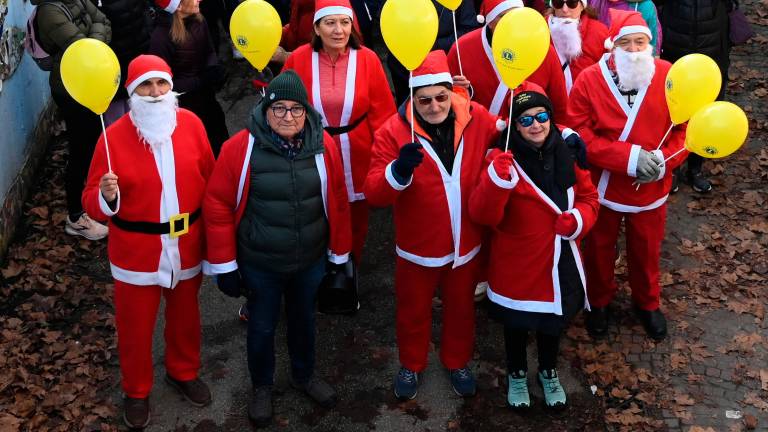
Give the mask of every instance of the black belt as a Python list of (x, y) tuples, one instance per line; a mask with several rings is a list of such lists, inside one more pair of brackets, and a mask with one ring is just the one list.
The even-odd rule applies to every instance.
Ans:
[(126, 231), (157, 235), (170, 234), (173, 239), (187, 233), (190, 225), (198, 219), (202, 213), (199, 207), (194, 213), (181, 213), (170, 218), (169, 222), (160, 223), (158, 222), (134, 221), (127, 221), (115, 215), (111, 217), (111, 222), (119, 228)]
[(367, 113), (366, 113), (360, 117), (353, 122), (346, 126), (337, 127), (333, 127), (329, 126), (324, 128), (326, 132), (327, 132), (332, 136), (340, 135), (343, 134), (348, 133), (354, 129), (362, 123), (367, 117)]

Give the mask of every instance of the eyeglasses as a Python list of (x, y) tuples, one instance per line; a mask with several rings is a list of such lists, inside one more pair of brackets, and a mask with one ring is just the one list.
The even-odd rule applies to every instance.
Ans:
[(581, 2), (581, 0), (551, 0), (551, 4), (553, 8), (558, 9), (564, 8), (562, 7), (567, 4), (567, 5), (570, 9), (574, 9), (578, 7)]
[(426, 96), (422, 97), (418, 97), (417, 100), (421, 106), (426, 106), (430, 105), (433, 99), (439, 103), (442, 103), (449, 99), (449, 94), (445, 93), (442, 93), (435, 96), (428, 97)]
[(539, 113), (532, 116), (522, 116), (517, 119), (517, 121), (521, 126), (526, 127), (530, 127), (533, 123), (535, 119), (539, 124), (544, 124), (550, 120), (550, 116), (549, 112), (545, 111)]
[(292, 117), (297, 118), (304, 116), (306, 110), (304, 106), (300, 105), (295, 105), (290, 108), (282, 105), (270, 106), (270, 108), (276, 118), (284, 118), (289, 110), (291, 113)]

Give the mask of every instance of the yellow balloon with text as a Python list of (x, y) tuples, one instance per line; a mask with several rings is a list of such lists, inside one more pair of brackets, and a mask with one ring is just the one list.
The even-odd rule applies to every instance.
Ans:
[(550, 44), (550, 35), (548, 25), (540, 13), (530, 8), (524, 7), (510, 10), (500, 19), (493, 32), (492, 49), (495, 65), (503, 82), (511, 89), (515, 88), (537, 70), (546, 57)]
[(667, 75), (665, 85), (665, 93), (670, 116), (674, 124), (680, 124), (689, 120), (699, 109), (708, 104), (715, 101), (720, 91), (722, 83), (721, 71), (715, 61), (703, 54), (689, 54), (677, 60), (670, 69)]
[(235, 47), (249, 62), (255, 68), (260, 71), (266, 67), (279, 45), (282, 35), (282, 25), (279, 15), (272, 5), (263, 0), (245, 0), (236, 7), (232, 14), (230, 21), (230, 36)]
[(463, 0), (437, 0), (440, 4), (449, 9), (453, 11), (457, 10), (457, 8), (461, 5), (462, 1)]
[(390, 51), (404, 67), (412, 71), (420, 65), (431, 50), (436, 40), (438, 29), (438, 18), (436, 9), (430, 0), (387, 0), (382, 9), (380, 20), (381, 30), (384, 41)]
[(692, 116), (688, 124), (686, 134), (686, 148), (690, 151), (706, 158), (720, 158), (728, 156), (740, 148), (748, 137), (749, 125), (747, 117), (743, 110), (733, 103), (721, 101), (717, 101), (704, 106)]
[(62, 57), (60, 65), (61, 77), (65, 88), (73, 99), (98, 115), (103, 114), (107, 109), (117, 91), (121, 79), (120, 64), (113, 50), (106, 43), (90, 38), (84, 38), (76, 41), (67, 48)]

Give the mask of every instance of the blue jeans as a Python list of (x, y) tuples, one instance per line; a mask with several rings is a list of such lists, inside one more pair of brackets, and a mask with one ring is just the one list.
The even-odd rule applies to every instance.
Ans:
[(253, 386), (273, 385), (274, 379), (275, 362), (274, 349), (274, 335), (280, 315), (280, 308), (283, 295), (285, 296), (285, 309), (287, 321), (287, 334), (292, 376), (293, 380), (300, 384), (306, 383), (312, 376), (315, 363), (315, 301), (319, 285), (326, 271), (326, 259), (324, 258), (301, 271), (293, 273), (280, 273), (265, 271), (242, 265), (239, 269), (249, 293), (247, 305), (249, 314), (247, 340), (248, 365)]

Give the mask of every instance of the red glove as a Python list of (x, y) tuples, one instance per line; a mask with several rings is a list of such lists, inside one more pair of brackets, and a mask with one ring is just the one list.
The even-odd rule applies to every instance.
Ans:
[(555, 223), (555, 230), (556, 234), (564, 237), (568, 237), (572, 235), (576, 230), (578, 226), (577, 220), (573, 214), (568, 212), (560, 214)]
[(498, 154), (492, 161), (493, 168), (499, 178), (509, 181), (511, 180), (511, 173), (510, 173), (513, 160), (513, 155), (507, 152), (503, 152)]

